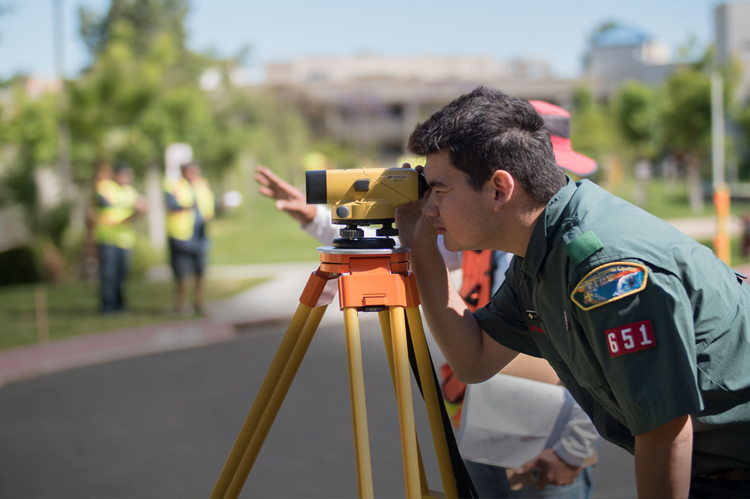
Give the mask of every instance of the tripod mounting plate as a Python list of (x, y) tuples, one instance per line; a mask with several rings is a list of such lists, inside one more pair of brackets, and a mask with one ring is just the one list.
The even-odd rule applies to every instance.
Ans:
[(316, 252), (323, 254), (363, 255), (371, 254), (374, 255), (385, 255), (405, 253), (411, 252), (409, 247), (398, 246), (393, 248), (375, 248), (371, 249), (351, 248), (340, 248), (332, 246), (323, 246), (316, 248)]

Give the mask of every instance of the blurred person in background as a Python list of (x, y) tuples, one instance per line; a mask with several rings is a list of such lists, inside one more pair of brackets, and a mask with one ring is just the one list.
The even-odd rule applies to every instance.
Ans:
[[(215, 217), (215, 198), (208, 181), (202, 176), (199, 163), (191, 161), (181, 166), (181, 177), (175, 181), (165, 181), (165, 195), (167, 211), (167, 230), (169, 243), (170, 261), (176, 281), (175, 298), (176, 311), (182, 315), (203, 314), (203, 281), (209, 244), (206, 232), (206, 223)], [(185, 299), (185, 276), (194, 274), (193, 306), (191, 310)]]
[(100, 279), (101, 313), (107, 314), (126, 311), (126, 304), (124, 294), (124, 287), (127, 277), (131, 251), (136, 241), (136, 234), (131, 221), (146, 210), (146, 200), (132, 187), (133, 171), (127, 162), (118, 162), (110, 179), (108, 165), (102, 165), (99, 170), (96, 185), (96, 208), (93, 219), (94, 238), (99, 249), (99, 269)]
[[(599, 436), (591, 421), (580, 406), (568, 395), (569, 402), (566, 406), (567, 418), (558, 425), (549, 437), (550, 446), (538, 456), (514, 471), (513, 486), (504, 467), (466, 459), (465, 465), (480, 498), (530, 497), (567, 499), (590, 498), (593, 486), (590, 465), (596, 461), (596, 448)], [(459, 293), (471, 310), (475, 310), (487, 304), (494, 293), (500, 288), (513, 255), (505, 252), (492, 250), (453, 252), (446, 250), (439, 235), (439, 248), (449, 270), (462, 269), (462, 281)], [(255, 178), (262, 194), (275, 200), (275, 207), (301, 223), (301, 228), (325, 245), (330, 245), (342, 227), (332, 224), (330, 208), (322, 206), (306, 204), (306, 197), (301, 191), (283, 180), (266, 167), (257, 166)], [(570, 124), (568, 111), (543, 101), (529, 101), (545, 121), (545, 127), (550, 134), (557, 163), (565, 172), (575, 178), (590, 176), (597, 168), (596, 161), (573, 151), (569, 136)], [(553, 384), (562, 384), (546, 360), (520, 354), (502, 373)], [(467, 386), (455, 378), (447, 363), (440, 368), (444, 396), (452, 424), (458, 429), (461, 420), (463, 400)], [(522, 413), (523, 407), (515, 407)]]
[(86, 215), (85, 228), (84, 255), (84, 270), (87, 281), (92, 282), (99, 279), (99, 250), (95, 234), (97, 222), (99, 214), (99, 195), (98, 193), (99, 183), (105, 180), (111, 180), (113, 175), (113, 171), (109, 162), (105, 161), (100, 161), (96, 163), (93, 179), (93, 187), (91, 190), (91, 197)]

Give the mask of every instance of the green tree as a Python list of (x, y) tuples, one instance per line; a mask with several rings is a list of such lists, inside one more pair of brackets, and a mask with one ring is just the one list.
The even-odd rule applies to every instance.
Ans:
[(34, 242), (35, 250), (40, 257), (48, 278), (58, 281), (63, 277), (64, 265), (61, 248), (71, 206), (65, 202), (55, 205), (45, 205), (41, 201), (38, 190), (37, 175), (41, 172), (40, 166), (51, 165), (57, 156), (57, 133), (58, 111), (56, 96), (47, 94), (36, 100), (28, 99), (22, 90), (20, 82), (16, 81), (13, 86), (13, 101), (2, 109), (4, 114), (0, 119), (0, 147), (9, 151), (10, 161), (0, 180), (0, 206), (19, 205), (23, 208), (29, 226), (35, 237)]
[(137, 57), (145, 56), (151, 52), (151, 48), (156, 39), (166, 32), (170, 34), (178, 47), (184, 47), (187, 36), (184, 26), (184, 22), (189, 10), (187, 0), (112, 0), (109, 8), (106, 14), (100, 15), (83, 6), (79, 8), (80, 33), (83, 40), (91, 54), (95, 56), (106, 50), (113, 38), (118, 38), (116, 33), (120, 22), (126, 22), (139, 35), (131, 40), (131, 47)]
[[(661, 125), (663, 132), (663, 146), (685, 164), (690, 191), (690, 202), (693, 213), (700, 213), (703, 209), (703, 197), (702, 180), (708, 169), (703, 166), (708, 165), (711, 146), (711, 71), (717, 67), (714, 61), (713, 50), (709, 48), (699, 61), (682, 65), (668, 77), (664, 84), (664, 97), (661, 109)], [(724, 109), (731, 108), (731, 95), (738, 79), (738, 70), (735, 63), (718, 68), (724, 82)]]
[(612, 103), (613, 116), (623, 139), (635, 152), (636, 160), (653, 159), (657, 152), (657, 136), (659, 121), (659, 100), (657, 90), (636, 80), (631, 80), (624, 83), (615, 96)]
[(690, 191), (690, 203), (693, 214), (700, 214), (703, 209), (702, 170), (701, 163), (704, 162), (710, 148), (711, 129), (710, 77), (697, 66), (687, 66), (677, 70), (665, 82), (665, 97), (662, 116), (665, 145), (674, 152), (685, 165)]
[(607, 106), (597, 103), (591, 91), (587, 88), (582, 87), (575, 90), (574, 95), (574, 107), (571, 113), (571, 139), (576, 151), (591, 157), (596, 160), (600, 167), (606, 164), (608, 157), (617, 149), (618, 137)]
[(624, 144), (630, 150), (626, 157), (632, 156), (633, 160), (635, 183), (633, 194), (635, 203), (640, 206), (644, 206), (647, 202), (646, 195), (646, 184), (651, 172), (651, 161), (655, 156), (657, 151), (656, 144), (659, 119), (658, 108), (659, 100), (655, 89), (638, 81), (630, 80), (621, 86), (610, 105), (612, 115)]
[[(99, 159), (110, 159), (116, 156), (129, 159), (136, 168), (160, 162), (166, 147), (173, 142), (189, 142), (209, 174), (219, 176), (222, 171), (235, 165), (243, 151), (251, 149), (257, 159), (293, 178), (300, 169), (300, 160), (308, 144), (308, 127), (297, 110), (274, 99), (269, 93), (255, 93), (232, 86), (229, 74), (248, 53), (244, 48), (236, 57), (224, 59), (197, 54), (187, 49), (184, 23), (188, 4), (183, 0), (114, 0), (108, 12), (100, 16), (81, 9), (81, 32), (95, 60), (85, 77), (71, 85), (71, 126), (74, 136), (74, 159), (84, 172)], [(207, 69), (221, 71), (224, 83), (216, 90), (207, 93), (199, 88), (198, 81)]]

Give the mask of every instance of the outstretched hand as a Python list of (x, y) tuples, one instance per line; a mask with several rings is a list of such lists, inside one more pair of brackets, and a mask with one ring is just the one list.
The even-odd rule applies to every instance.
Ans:
[(521, 467), (515, 470), (515, 474), (522, 475), (529, 472), (532, 476), (532, 480), (535, 484), (536, 490), (541, 491), (548, 485), (555, 485), (555, 486), (572, 484), (581, 472), (583, 468), (570, 465), (559, 458), (551, 447), (546, 449), (535, 458), (522, 465)]
[(257, 165), (254, 179), (260, 184), (259, 192), (264, 195), (275, 200), (275, 205), (278, 210), (286, 212), (294, 219), (304, 224), (312, 222), (316, 213), (316, 207), (312, 205), (307, 205), (304, 193), (279, 177), (266, 167)]

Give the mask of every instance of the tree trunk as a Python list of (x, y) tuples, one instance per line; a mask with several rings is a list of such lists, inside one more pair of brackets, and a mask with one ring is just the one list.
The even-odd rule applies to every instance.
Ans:
[(703, 213), (704, 205), (704, 196), (703, 192), (700, 168), (700, 163), (698, 157), (692, 153), (688, 153), (685, 158), (687, 166), (687, 176), (689, 191), (689, 195), (691, 211), (693, 215), (699, 215)]
[(158, 170), (158, 165), (154, 162), (147, 164), (145, 182), (145, 194), (148, 204), (147, 218), (148, 224), (149, 237), (152, 248), (157, 251), (162, 251), (166, 246), (166, 221), (165, 223), (166, 211), (164, 205), (164, 195), (162, 185), (161, 176)]

